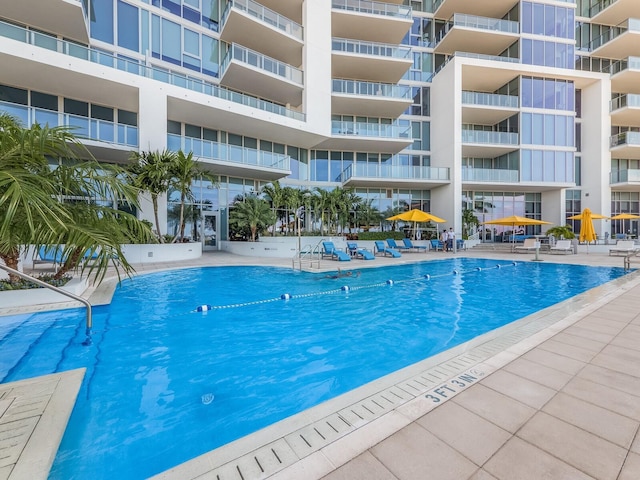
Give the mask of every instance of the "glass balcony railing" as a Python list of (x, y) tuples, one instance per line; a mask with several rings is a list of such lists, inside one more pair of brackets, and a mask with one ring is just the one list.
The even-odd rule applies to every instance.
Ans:
[(611, 64), (609, 68), (609, 72), (612, 76), (626, 70), (640, 70), (640, 57), (635, 57), (631, 56), (631, 57), (617, 61)]
[(624, 132), (610, 137), (610, 148), (616, 147), (622, 145), (626, 145), (635, 147), (640, 146), (640, 132)]
[(462, 104), (465, 105), (488, 106), (495, 107), (514, 108), (518, 108), (519, 104), (519, 96), (497, 94), (485, 93), (481, 92), (463, 91), (462, 94)]
[(640, 182), (640, 170), (636, 169), (629, 169), (625, 170), (615, 171), (610, 172), (610, 184), (632, 182)]
[(290, 171), (290, 158), (288, 155), (280, 154), (254, 149), (188, 137), (168, 133), (167, 148), (173, 151), (192, 151), (195, 157), (198, 157), (244, 165), (250, 165), (259, 167), (276, 169), (284, 171)]
[(510, 145), (518, 145), (519, 141), (519, 137), (518, 133), (487, 131), (480, 130), (462, 129), (462, 143), (483, 144)]
[(332, 135), (338, 135), (397, 139), (411, 139), (411, 126), (403, 126), (395, 124), (387, 124), (341, 121), (332, 121)]
[(616, 2), (618, 0), (602, 0), (592, 5), (589, 9), (589, 13), (590, 17), (592, 17), (596, 15)]
[(409, 59), (411, 54), (411, 48), (405, 46), (363, 41), (336, 38), (332, 38), (332, 51), (337, 52), (352, 53), (360, 55), (364, 55), (402, 59)]
[(469, 182), (475, 181), (480, 182), (507, 183), (514, 183), (519, 182), (519, 170), (495, 169), (487, 169), (466, 167), (462, 166), (462, 180)]
[(191, 90), (228, 101), (297, 120), (305, 121), (305, 114), (287, 108), (283, 106), (248, 95), (229, 90), (199, 78), (157, 67), (148, 66), (129, 58), (124, 58), (102, 50), (88, 47), (14, 25), (0, 20), (0, 36), (33, 45), (104, 66), (112, 68)]
[(369, 14), (396, 17), (410, 19), (412, 18), (412, 10), (410, 6), (398, 5), (381, 2), (362, 0), (332, 0), (332, 8), (341, 10), (352, 11)]
[(332, 84), (332, 92), (335, 93), (379, 97), (385, 97), (395, 99), (410, 99), (411, 91), (411, 87), (403, 85), (370, 82), (338, 79), (333, 79)]
[(519, 23), (514, 21), (457, 13), (456, 12), (439, 32), (435, 40), (435, 44), (439, 43), (447, 34), (449, 31), (455, 27), (471, 28), (496, 32), (519, 34)]
[(109, 121), (75, 115), (32, 107), (8, 102), (0, 101), (0, 111), (6, 112), (19, 119), (24, 126), (29, 127), (36, 123), (53, 127), (66, 126), (72, 128), (71, 132), (81, 140), (90, 140), (131, 147), (138, 147), (138, 127)]
[(591, 51), (592, 51), (613, 40), (626, 32), (640, 33), (640, 20), (631, 18), (621, 24), (611, 28), (603, 34), (593, 40), (592, 41), (589, 46)]
[(446, 167), (432, 167), (401, 165), (389, 165), (374, 163), (356, 163), (348, 166), (338, 177), (336, 181), (344, 183), (352, 177), (367, 178), (378, 178), (382, 180), (389, 179), (446, 181), (450, 181), (450, 169)]
[(302, 85), (303, 81), (303, 72), (292, 66), (237, 44), (232, 44), (221, 64), (220, 70), (222, 77), (233, 59), (243, 63), (247, 64), (295, 83)]
[(632, 107), (636, 108), (640, 107), (640, 95), (636, 94), (624, 94), (614, 98), (610, 102), (610, 112), (614, 112), (616, 110), (627, 107)]
[(235, 8), (275, 28), (300, 40), (303, 40), (303, 27), (295, 22), (251, 0), (229, 0), (221, 19), (221, 25), (224, 26), (231, 10)]
[(497, 61), (509, 63), (521, 63), (519, 58), (494, 55), (481, 54), (468, 52), (462, 52), (456, 51), (453, 56), (468, 58), (473, 58), (490, 61)]

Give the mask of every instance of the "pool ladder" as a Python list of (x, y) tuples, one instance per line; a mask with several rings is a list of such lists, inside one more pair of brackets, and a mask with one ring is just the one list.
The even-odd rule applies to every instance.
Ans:
[(49, 284), (12, 268), (0, 264), (0, 269), (3, 269), (9, 273), (36, 284), (54, 291), (62, 295), (66, 296), (83, 304), (86, 306), (86, 331), (85, 329), (86, 339), (81, 343), (85, 346), (88, 346), (92, 344), (91, 333), (92, 335), (92, 307), (89, 301), (81, 297)]
[(292, 268), (294, 269), (302, 270), (304, 264), (311, 269), (315, 267), (319, 269), (321, 261), (321, 244), (324, 239), (323, 239), (314, 246), (308, 244), (300, 248), (292, 258)]

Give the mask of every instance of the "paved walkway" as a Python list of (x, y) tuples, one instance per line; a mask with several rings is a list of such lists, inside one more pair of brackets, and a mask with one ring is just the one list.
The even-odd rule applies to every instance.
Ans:
[[(387, 379), (375, 391), (359, 390), (320, 407), (321, 415), (295, 415), (295, 435), (282, 433), (280, 424), (205, 455), (165, 473), (158, 478), (244, 479), (256, 478), (349, 480), (468, 479), (480, 480), (557, 479), (637, 480), (640, 476), (640, 292), (640, 274), (634, 273), (618, 285), (595, 289), (554, 310), (545, 326), (541, 318), (521, 323), (522, 331), (510, 330), (445, 355), (443, 363), (423, 365), (401, 372), (405, 378), (400, 387)], [(218, 253), (205, 255), (193, 265), (263, 264), (289, 266), (289, 261), (256, 259)], [(622, 259), (602, 254), (560, 256), (544, 255), (544, 261), (622, 266)], [(529, 261), (532, 256), (470, 251), (467, 256)], [(34, 438), (61, 436), (64, 429), (60, 424), (50, 431), (43, 427)], [(443, 258), (448, 254), (408, 254), (406, 261)], [(45, 478), (34, 476), (8, 476), (6, 466), (0, 462), (0, 479)], [(345, 408), (361, 395), (361, 409), (349, 417)], [(137, 266), (139, 272), (175, 267), (171, 264)], [(315, 425), (319, 417), (339, 420), (327, 422), (327, 431)], [(394, 395), (401, 399), (393, 408), (383, 408), (385, 399), (393, 404)], [(66, 394), (72, 404), (77, 393), (71, 387)], [(99, 289), (89, 292), (97, 298), (109, 293)], [(375, 266), (397, 261), (379, 258)], [(336, 269), (335, 263), (327, 262), (325, 269)], [(265, 445), (273, 455), (263, 458)], [(374, 266), (359, 261), (356, 268)], [(423, 375), (440, 373), (427, 380)], [(0, 389), (0, 412), (4, 397)]]

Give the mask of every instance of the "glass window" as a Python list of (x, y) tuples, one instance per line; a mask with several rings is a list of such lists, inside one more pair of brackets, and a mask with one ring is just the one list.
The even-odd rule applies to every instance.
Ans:
[(179, 65), (181, 64), (181, 32), (180, 25), (163, 18), (162, 21), (162, 59), (169, 62)]
[(218, 42), (216, 39), (203, 35), (202, 38), (202, 72), (209, 75), (216, 77), (218, 76), (219, 69), (218, 54)]
[(543, 133), (544, 131), (543, 127), (544, 123), (544, 115), (540, 114), (532, 114), (532, 144), (543, 145), (544, 143)]
[(112, 44), (114, 43), (114, 28), (113, 1), (107, 1), (91, 0), (90, 30), (92, 38)]
[(89, 116), (89, 107), (88, 103), (76, 100), (64, 98), (64, 112), (76, 115), (87, 117)]
[(544, 80), (539, 78), (533, 78), (533, 107), (538, 108), (544, 108)]
[(532, 11), (532, 4), (529, 2), (523, 2), (522, 7), (522, 16), (521, 14), (522, 29), (523, 33), (532, 33), (532, 22), (533, 18)]
[(58, 110), (58, 97), (51, 95), (34, 91), (31, 91), (31, 105), (34, 107), (46, 109), (56, 111)]
[(544, 48), (545, 42), (539, 41), (533, 41), (533, 59), (532, 64), (536, 65), (543, 66), (545, 58), (544, 55)]
[(521, 96), (521, 107), (533, 107), (532, 84), (532, 79), (528, 77), (522, 77)]
[(183, 32), (184, 40), (184, 44), (183, 48), (185, 53), (198, 57), (200, 56), (200, 39), (199, 34), (195, 32), (185, 28)]
[(156, 15), (152, 15), (152, 56), (155, 58), (161, 58), (161, 36), (160, 17)]
[(0, 101), (2, 101), (25, 105), (29, 104), (28, 103), (28, 91), (23, 89), (2, 85), (0, 85)]
[(181, 9), (180, 0), (162, 0), (162, 8), (176, 15), (180, 16), (181, 14)]
[(111, 108), (98, 105), (93, 105), (92, 103), (91, 108), (91, 118), (103, 120), (113, 122), (114, 118), (114, 110)]
[(126, 125), (137, 126), (137, 113), (119, 109), (118, 112), (118, 122)]
[(544, 5), (536, 3), (537, 4), (533, 4), (533, 29), (532, 33), (542, 35), (544, 34), (544, 28), (545, 24), (544, 19)]
[[(555, 145), (555, 117), (552, 115), (544, 115), (544, 145)], [(561, 121), (557, 123), (562, 123)]]
[(181, 123), (176, 121), (168, 120), (167, 123), (167, 132), (170, 134), (181, 135)]
[(533, 114), (527, 113), (523, 113), (521, 117), (522, 118), (521, 137), (521, 143), (526, 144), (532, 144), (532, 132), (531, 115)]
[(117, 1), (117, 21), (118, 45), (124, 48), (138, 52), (139, 50), (139, 29), (138, 8), (131, 5), (120, 0)]

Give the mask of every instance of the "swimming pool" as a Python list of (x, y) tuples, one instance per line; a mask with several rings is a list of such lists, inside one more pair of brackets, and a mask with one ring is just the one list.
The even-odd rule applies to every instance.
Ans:
[[(283, 269), (252, 267), (224, 267), (192, 269), (145, 275), (123, 282), (110, 306), (94, 309), (94, 345), (84, 348), (84, 310), (0, 318), (0, 372), (4, 382), (86, 366), (85, 379), (50, 478), (144, 478), (349, 390), (622, 275), (623, 269), (459, 259), (365, 270), (358, 276), (337, 279)], [(199, 305), (219, 307), (205, 313), (192, 312)], [(280, 300), (284, 293), (290, 294), (291, 300)]]

